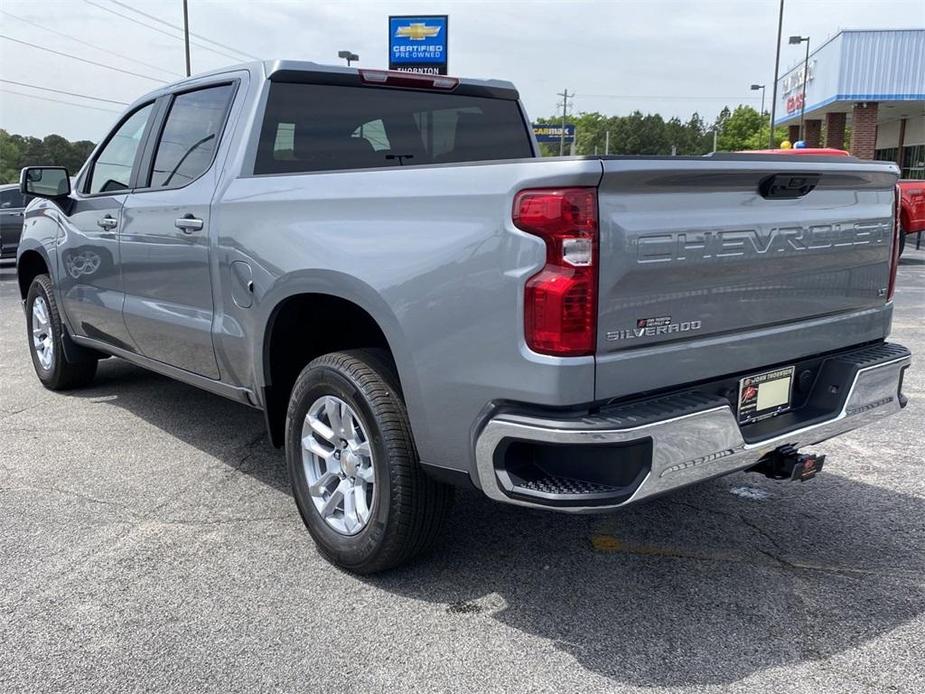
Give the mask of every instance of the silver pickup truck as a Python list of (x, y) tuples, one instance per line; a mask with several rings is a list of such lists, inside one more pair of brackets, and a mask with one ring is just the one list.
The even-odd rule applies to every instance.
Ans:
[(809, 479), (822, 460), (797, 450), (900, 411), (909, 350), (888, 342), (897, 259), (896, 165), (855, 159), (736, 154), (701, 157), (583, 157), (541, 159), (512, 84), (275, 61), (244, 65), (184, 80), (142, 97), (128, 109), (72, 182), (61, 167), (29, 167), (22, 172), (21, 192), (38, 197), (26, 208), (17, 273), (35, 372), (48, 389), (88, 385), (100, 359), (112, 355), (264, 411), (270, 443), (284, 447), (296, 504), (321, 553), (343, 568), (368, 573), (398, 565), (433, 544), (449, 509), (454, 485), (469, 485), (502, 503), (572, 512), (606, 511), (723, 474), (750, 469), (778, 478)]

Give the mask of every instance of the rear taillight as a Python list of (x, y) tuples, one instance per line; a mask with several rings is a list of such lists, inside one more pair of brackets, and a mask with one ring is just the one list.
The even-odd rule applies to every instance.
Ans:
[(360, 69), (359, 73), (363, 82), (385, 86), (418, 89), (428, 89), (453, 90), (458, 86), (459, 82), (458, 78), (438, 75), (429, 75), (398, 71), (392, 71)]
[(513, 208), (513, 222), (517, 228), (542, 238), (546, 245), (546, 265), (527, 281), (525, 288), (525, 337), (528, 347), (535, 352), (557, 356), (575, 356), (592, 355), (595, 351), (597, 311), (598, 218), (596, 188), (525, 189), (515, 196)]
[(894, 295), (899, 259), (901, 226), (900, 222), (901, 200), (901, 191), (898, 183), (895, 188), (894, 199), (894, 214), (889, 277), (887, 296), (887, 301), (891, 301)]

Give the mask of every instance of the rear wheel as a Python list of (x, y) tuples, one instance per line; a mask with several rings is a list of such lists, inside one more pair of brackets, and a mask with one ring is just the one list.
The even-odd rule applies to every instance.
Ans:
[(27, 333), (33, 365), (39, 379), (45, 387), (54, 390), (61, 390), (77, 388), (89, 384), (95, 375), (98, 363), (96, 359), (90, 358), (75, 362), (68, 360), (63, 348), (64, 330), (60, 315), (55, 301), (51, 279), (47, 274), (41, 274), (34, 278), (27, 294), (26, 303)]
[(294, 497), (302, 517), (320, 552), (332, 563), (356, 573), (368, 574), (395, 567), (433, 546), (444, 523), (452, 500), (452, 488), (429, 478), (420, 467), (396, 375), (385, 354), (377, 350), (356, 350), (327, 354), (311, 362), (299, 375), (291, 395), (286, 422), (286, 455)]
[(900, 225), (899, 232), (899, 257), (903, 254), (906, 243), (906, 234), (904, 229)]

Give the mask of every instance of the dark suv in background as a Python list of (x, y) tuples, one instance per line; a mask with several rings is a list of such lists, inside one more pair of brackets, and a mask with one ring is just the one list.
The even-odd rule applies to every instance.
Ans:
[(24, 209), (30, 198), (21, 194), (18, 183), (0, 186), (0, 259), (15, 258), (22, 231)]

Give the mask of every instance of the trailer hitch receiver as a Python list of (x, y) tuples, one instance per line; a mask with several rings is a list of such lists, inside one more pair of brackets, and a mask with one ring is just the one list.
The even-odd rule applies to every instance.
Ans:
[(748, 471), (762, 473), (769, 478), (779, 480), (806, 481), (813, 478), (822, 468), (825, 461), (825, 455), (805, 454), (800, 453), (792, 446), (783, 446), (763, 457), (754, 467)]

